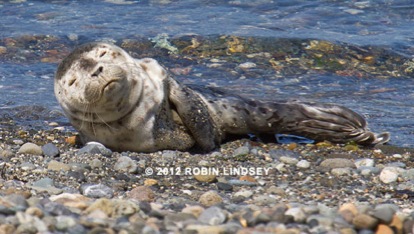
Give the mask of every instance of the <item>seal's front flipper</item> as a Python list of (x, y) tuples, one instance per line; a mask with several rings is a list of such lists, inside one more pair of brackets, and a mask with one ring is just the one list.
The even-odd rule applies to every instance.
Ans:
[(175, 108), (183, 124), (190, 132), (199, 147), (205, 151), (210, 151), (218, 147), (221, 139), (219, 130), (213, 121), (206, 105), (194, 91), (185, 86), (180, 84), (172, 78), (169, 77), (166, 81), (169, 87), (169, 99)]
[(322, 104), (291, 103), (277, 104), (276, 112), (277, 112), (282, 120), (280, 132), (301, 135), (319, 141), (326, 140), (337, 143), (343, 143), (353, 141), (361, 145), (373, 145), (386, 143), (390, 138), (389, 133), (383, 133), (378, 135), (372, 132), (367, 128), (367, 124), (365, 120), (362, 116), (348, 108), (334, 105)]

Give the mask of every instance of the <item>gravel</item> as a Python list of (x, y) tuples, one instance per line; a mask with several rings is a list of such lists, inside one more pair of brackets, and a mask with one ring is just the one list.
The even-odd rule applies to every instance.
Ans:
[(256, 142), (244, 139), (228, 142), (215, 151), (207, 154), (172, 151), (165, 151), (152, 153), (114, 152), (95, 142), (82, 147), (76, 147), (67, 140), (76, 134), (56, 128), (56, 130), (26, 131), (20, 129), (0, 131), (0, 233), (251, 233), (409, 233), (414, 231), (414, 163), (411, 158), (414, 150), (389, 146), (367, 149), (328, 144), (288, 145)]

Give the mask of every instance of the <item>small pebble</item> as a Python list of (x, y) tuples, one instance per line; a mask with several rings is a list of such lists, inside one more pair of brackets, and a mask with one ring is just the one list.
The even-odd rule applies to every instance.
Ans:
[(31, 142), (27, 143), (26, 143), (21, 146), (18, 152), (22, 154), (42, 155), (43, 153), (42, 148), (39, 146), (33, 143), (29, 143)]
[(214, 174), (194, 174), (194, 178), (198, 181), (201, 182), (211, 183), (215, 181), (216, 181), (217, 176)]
[(94, 159), (89, 162), (90, 167), (93, 169), (97, 169), (102, 168), (103, 164), (104, 163), (100, 160), (95, 158), (96, 159)]
[(384, 224), (379, 224), (377, 228), (375, 233), (378, 234), (394, 234), (395, 232), (391, 228)]
[(7, 48), (3, 46), (0, 46), (0, 54), (5, 54), (7, 52)]
[(257, 65), (255, 63), (251, 62), (244, 62), (246, 63), (239, 64), (239, 65), (238, 67), (242, 69), (246, 69), (255, 68)]
[(404, 157), (400, 154), (393, 154), (392, 157), (400, 159)]
[(280, 161), (280, 159), (281, 157), (296, 158), (296, 159), (299, 158), (299, 154), (293, 151), (289, 150), (282, 149), (278, 149), (276, 150), (271, 150), (269, 151), (270, 155), (272, 158)]
[(60, 231), (65, 231), (73, 227), (77, 224), (76, 220), (72, 217), (68, 216), (60, 216), (56, 217), (56, 229)]
[(365, 158), (363, 159), (359, 159), (355, 161), (355, 166), (359, 169), (361, 167), (374, 167), (375, 163), (374, 159), (369, 158)]
[(255, 196), (254, 199), (255, 204), (260, 205), (271, 205), (276, 203), (277, 202), (276, 198), (272, 197), (274, 196), (264, 195), (257, 195), (259, 196)]
[(407, 181), (414, 181), (414, 168), (410, 168), (412, 169), (408, 169), (402, 172), (401, 171), (401, 176)]
[(198, 166), (203, 167), (210, 167), (211, 165), (212, 164), (205, 160), (201, 160), (198, 162)]
[(226, 220), (227, 216), (223, 211), (223, 210), (217, 207), (213, 206), (206, 209), (202, 212), (198, 218), (198, 221), (211, 225), (218, 225), (224, 223)]
[(27, 162), (23, 162), (20, 166), (21, 169), (25, 171), (30, 171), (35, 169), (36, 167), (33, 163)]
[(38, 218), (42, 218), (44, 214), (42, 210), (40, 208), (36, 207), (28, 207), (25, 212), (27, 214), (38, 217)]
[(343, 158), (329, 158), (331, 159), (326, 159), (321, 162), (320, 165), (321, 167), (330, 168), (328, 169), (341, 168), (347, 168), (347, 167), (351, 168), (355, 168), (355, 165), (351, 160)]
[(351, 168), (335, 168), (331, 170), (331, 173), (336, 176), (340, 176), (349, 175), (351, 174)]
[(121, 156), (117, 161), (114, 166), (114, 170), (121, 172), (134, 173), (137, 171), (138, 166), (135, 160), (133, 160), (129, 157), (125, 156)]
[(34, 181), (31, 187), (33, 189), (40, 192), (46, 192), (53, 195), (62, 193), (63, 190), (55, 187), (54, 182), (51, 178), (46, 177), (35, 181)]
[(146, 179), (144, 182), (144, 186), (153, 186), (158, 184), (158, 180), (152, 179)]
[(278, 159), (282, 162), (289, 165), (295, 165), (300, 161), (297, 158), (285, 156), (282, 156)]
[(240, 180), (230, 179), (232, 180), (228, 180), (228, 184), (235, 186), (257, 186), (257, 183), (244, 180)]
[(136, 201), (152, 202), (155, 198), (155, 193), (149, 187), (145, 186), (138, 186), (127, 193), (128, 198), (138, 200)]
[(361, 174), (362, 175), (364, 176), (375, 175), (379, 174), (381, 170), (379, 168), (375, 167), (364, 166), (360, 166), (358, 169), (358, 170)]
[(183, 208), (182, 212), (184, 213), (188, 213), (194, 215), (197, 219), (205, 209), (203, 207), (195, 205), (196, 206), (190, 206)]
[(78, 138), (77, 136), (71, 136), (66, 138), (65, 137), (65, 142), (68, 143), (68, 144), (73, 146), (77, 144)]
[(162, 159), (168, 162), (170, 162), (174, 161), (177, 156), (178, 156), (177, 151), (168, 150), (164, 150), (162, 153)]
[(372, 216), (376, 218), (382, 223), (389, 224), (393, 219), (395, 213), (398, 209), (399, 208), (391, 204), (379, 204), (381, 205), (377, 205), (372, 213)]
[(379, 177), (382, 182), (387, 184), (392, 183), (397, 181), (399, 175), (399, 171), (397, 168), (393, 167), (385, 167), (381, 172), (379, 176)]
[(299, 207), (295, 207), (288, 209), (285, 213), (285, 215), (290, 216), (292, 216), (295, 222), (302, 223), (306, 221), (306, 218), (307, 216), (303, 209)]
[(59, 150), (54, 144), (50, 143), (46, 144), (41, 147), (44, 155), (50, 157), (55, 157), (59, 155)]
[(112, 155), (112, 151), (104, 146), (103, 144), (96, 142), (88, 142), (86, 145), (77, 152), (78, 155), (87, 154), (101, 154), (104, 156), (109, 157)]
[(114, 194), (114, 193), (113, 189), (105, 185), (101, 184), (82, 184), (80, 187), (80, 193), (88, 197), (95, 198), (103, 198), (101, 197), (112, 198)]
[(245, 176), (242, 176), (238, 179), (241, 181), (246, 181), (254, 183), (258, 182), (256, 180), (256, 179), (248, 175), (243, 175)]
[(405, 168), (406, 166), (406, 164), (402, 162), (391, 162), (389, 163), (388, 163), (384, 166), (388, 167), (392, 167)]
[(250, 150), (249, 147), (245, 146), (242, 146), (234, 150), (233, 157), (243, 156), (249, 154)]
[(352, 224), (358, 229), (374, 229), (378, 223), (378, 220), (375, 218), (369, 215), (365, 214), (357, 214), (354, 218)]
[[(320, 227), (320, 226), (325, 227), (330, 227), (334, 224), (334, 220), (331, 217), (322, 215), (309, 215), (311, 216), (307, 217), (306, 222), (308, 225), (309, 223), (311, 227), (312, 226), (314, 225)], [(346, 225), (345, 223), (344, 225)]]
[(242, 228), (238, 225), (233, 223), (225, 223), (227, 224), (213, 226), (209, 225), (193, 224), (191, 224), (185, 227), (185, 231), (184, 233), (231, 233), (241, 233), (237, 231)]
[(223, 200), (219, 194), (217, 192), (213, 191), (209, 191), (207, 192), (206, 192), (200, 196), (199, 201), (201, 204), (207, 207), (213, 206), (219, 204), (223, 202)]
[(251, 197), (253, 194), (253, 192), (249, 190), (241, 190), (239, 191), (234, 194), (235, 198), (237, 196), (241, 196), (247, 198)]
[(5, 206), (12, 207), (14, 211), (25, 211), (28, 207), (29, 205), (24, 196), (17, 194), (11, 194), (4, 197), (1, 197), (0, 202), (0, 206)]
[(70, 165), (60, 162), (56, 161), (57, 160), (53, 160), (49, 162), (47, 168), (48, 170), (57, 171), (63, 170), (64, 171), (69, 171), (71, 169)]
[(175, 229), (178, 223), (183, 223), (190, 222), (195, 220), (195, 216), (191, 214), (187, 213), (178, 212), (178, 213), (167, 214), (164, 218), (164, 224), (167, 230), (168, 229)]
[(311, 164), (309, 161), (305, 160), (301, 160), (297, 162), (296, 167), (304, 169), (306, 169), (310, 168)]
[(228, 191), (233, 191), (233, 186), (227, 183), (221, 182), (217, 182), (216, 185), (219, 190)]
[(282, 196), (285, 195), (285, 189), (273, 185), (266, 189), (266, 192), (270, 194), (274, 194)]
[[(339, 214), (343, 215), (341, 214), (344, 212), (349, 212), (353, 217), (357, 215), (358, 214), (358, 210), (356, 206), (352, 203), (346, 203), (342, 205), (339, 209)], [(349, 220), (348, 222), (350, 222)]]
[(15, 139), (14, 141), (13, 139), (13, 143), (16, 145), (23, 145), (24, 143), (24, 141), (19, 139)]

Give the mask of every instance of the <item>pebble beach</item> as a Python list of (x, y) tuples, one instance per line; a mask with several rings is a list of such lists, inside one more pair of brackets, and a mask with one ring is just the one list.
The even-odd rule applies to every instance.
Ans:
[(12, 130), (0, 130), (0, 233), (240, 233), (412, 233), (414, 226), (414, 173), (412, 158), (412, 149), (389, 146), (382, 146), (375, 148), (361, 148), (355, 145), (336, 145), (326, 142), (305, 145), (264, 143), (246, 139), (237, 140), (225, 143), (219, 149), (206, 154), (172, 151), (164, 151), (147, 154), (131, 152), (113, 152), (98, 143), (90, 143), (85, 146), (76, 146), (76, 133), (50, 122), (52, 130), (22, 130), (17, 127)]

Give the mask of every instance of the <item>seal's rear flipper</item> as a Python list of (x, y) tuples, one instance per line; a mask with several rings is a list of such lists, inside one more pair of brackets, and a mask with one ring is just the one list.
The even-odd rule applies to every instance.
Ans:
[(376, 134), (375, 137), (376, 138), (374, 142), (371, 144), (376, 145), (381, 145), (386, 143), (389, 142), (390, 138), (390, 133), (388, 132), (384, 132), (380, 134)]
[(288, 103), (277, 105), (277, 111), (284, 123), (281, 123), (282, 127), (280, 130), (284, 133), (292, 133), (305, 136), (318, 141), (325, 140), (338, 143), (354, 142), (361, 145), (372, 145), (383, 144), (389, 141), (390, 137), (390, 133), (375, 134), (368, 129), (366, 120), (359, 114), (345, 107), (327, 104)]

